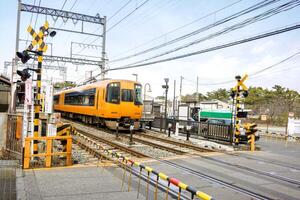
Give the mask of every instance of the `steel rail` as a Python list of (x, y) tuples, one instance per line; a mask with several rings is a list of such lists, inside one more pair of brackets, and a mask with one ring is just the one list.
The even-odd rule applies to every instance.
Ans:
[(147, 137), (147, 138), (156, 140), (171, 144), (178, 145), (178, 146), (187, 148), (202, 152), (209, 152), (207, 151), (213, 152), (213, 150), (206, 148), (201, 147), (194, 145), (181, 142), (168, 139), (167, 138), (157, 137), (150, 135), (144, 134), (140, 134), (137, 136)]
[(252, 172), (258, 174), (273, 178), (282, 181), (284, 181), (297, 186), (297, 187), (300, 186), (300, 181), (293, 179), (277, 175), (267, 172), (262, 171), (255, 169), (244, 166), (231, 163), (224, 161), (209, 157), (201, 156), (203, 158), (207, 160), (210, 160), (215, 162), (225, 164), (223, 165), (235, 167), (239, 169), (241, 169)]
[[(139, 138), (138, 138), (135, 136), (133, 136), (133, 140), (138, 142), (141, 143), (151, 146), (164, 150), (177, 154), (181, 155), (186, 154), (188, 153), (186, 152), (181, 150), (175, 149), (171, 147), (166, 146), (156, 143), (146, 140)], [(122, 137), (129, 138), (129, 136), (125, 135), (120, 136)]]
[(141, 158), (149, 158), (149, 156), (140, 152), (137, 151), (133, 149), (127, 148), (127, 147), (117, 143), (111, 141), (99, 136), (94, 135), (83, 130), (78, 128), (75, 128), (78, 132), (83, 134), (91, 138), (99, 141), (109, 145), (113, 147), (121, 150), (134, 156)]
[(158, 158), (153, 158), (155, 159), (166, 164), (174, 167), (178, 169), (181, 169), (194, 175), (198, 177), (203, 178), (212, 182), (217, 183), (225, 187), (233, 190), (238, 192), (242, 194), (245, 194), (256, 199), (263, 200), (273, 200), (273, 199), (261, 194), (253, 192), (252, 191), (225, 181), (214, 177), (203, 173), (191, 168), (183, 166), (167, 160), (163, 160)]
[[(78, 144), (81, 148), (87, 149), (88, 152), (90, 152), (99, 159), (103, 159), (111, 161), (118, 166), (125, 166), (126, 171), (130, 172), (137, 177), (141, 178), (143, 181), (148, 182), (148, 177), (144, 174), (140, 174), (140, 172), (134, 168), (130, 169), (131, 167), (123, 163), (118, 160), (115, 160), (107, 155), (103, 153), (101, 153), (83, 143), (79, 142)], [(167, 190), (169, 191), (169, 195), (174, 198), (177, 198), (178, 196), (178, 191), (170, 187), (168, 188), (165, 186), (168, 184), (165, 184), (159, 181), (157, 182), (154, 178), (150, 176), (149, 183), (150, 185), (155, 186), (158, 184), (158, 189), (163, 192)], [(188, 200), (192, 198), (186, 196), (185, 194), (181, 194), (179, 199)], [(74, 139), (72, 140), (78, 142), (76, 139)]]

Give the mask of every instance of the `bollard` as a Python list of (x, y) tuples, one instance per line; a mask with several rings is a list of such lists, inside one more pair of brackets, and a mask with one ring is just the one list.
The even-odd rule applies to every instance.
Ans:
[(178, 200), (180, 200), (181, 192), (181, 187), (179, 187), (178, 194)]
[(117, 120), (116, 125), (116, 139), (118, 139), (119, 135), (119, 122)]
[(151, 130), (152, 126), (152, 122), (150, 120), (149, 125), (149, 130)]
[(187, 132), (187, 136), (186, 140), (189, 141), (190, 134), (191, 126), (189, 125), (186, 126)]
[(130, 169), (130, 173), (128, 179), (128, 193), (130, 190), (131, 182), (132, 170), (133, 164), (132, 162)]
[(159, 175), (157, 174), (156, 184), (155, 189), (155, 193), (154, 200), (157, 200), (158, 187)]
[(124, 170), (122, 180), (121, 192), (123, 189), (123, 187), (125, 179), (126, 168), (126, 164), (123, 164)]
[(148, 195), (149, 187), (150, 177), (150, 173), (151, 172), (147, 171), (147, 181), (146, 194), (146, 200), (148, 200)]
[(130, 139), (129, 143), (130, 145), (134, 144), (133, 139), (133, 135), (134, 125), (131, 124), (130, 127)]
[(139, 178), (138, 185), (137, 196), (137, 200), (139, 197), (140, 187), (140, 183), (141, 177), (142, 169), (140, 166)]
[(170, 137), (172, 125), (170, 122), (168, 125), (168, 137)]
[(168, 181), (168, 186), (167, 187), (165, 200), (168, 200), (168, 195), (170, 187), (170, 181)]

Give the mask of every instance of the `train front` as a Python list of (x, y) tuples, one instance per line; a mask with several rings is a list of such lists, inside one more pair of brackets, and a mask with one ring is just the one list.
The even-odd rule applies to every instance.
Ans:
[(143, 107), (142, 92), (142, 86), (139, 82), (124, 80), (115, 80), (107, 84), (106, 91), (106, 109), (110, 117), (105, 122), (106, 126), (111, 129), (116, 129), (117, 121), (121, 131), (123, 129), (127, 131), (130, 127), (130, 125), (134, 125), (134, 129), (137, 130), (140, 125), (140, 120), (142, 116)]

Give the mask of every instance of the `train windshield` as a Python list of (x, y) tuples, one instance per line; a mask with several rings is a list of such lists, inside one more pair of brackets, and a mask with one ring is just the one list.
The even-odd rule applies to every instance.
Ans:
[(127, 102), (132, 102), (133, 100), (133, 90), (127, 89), (122, 89), (122, 101)]
[(135, 84), (135, 105), (141, 105), (143, 104), (142, 95), (142, 86), (138, 84)]
[(108, 84), (107, 88), (106, 101), (110, 103), (114, 103), (117, 104), (120, 102), (120, 83), (111, 83), (109, 84)]

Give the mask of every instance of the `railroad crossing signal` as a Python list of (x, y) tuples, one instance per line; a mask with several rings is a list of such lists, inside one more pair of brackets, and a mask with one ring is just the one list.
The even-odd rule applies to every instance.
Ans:
[(29, 32), (33, 38), (32, 42), (31, 43), (28, 47), (27, 50), (32, 50), (37, 44), (39, 45), (38, 50), (39, 51), (46, 52), (48, 47), (45, 43), (43, 39), (44, 39), (45, 33), (47, 36), (48, 32), (49, 24), (46, 20), (45, 25), (41, 27), (39, 33), (37, 34), (33, 28), (29, 25), (27, 29), (27, 32)]
[(235, 87), (232, 88), (231, 92), (231, 96), (233, 99), (233, 104), (235, 109), (234, 112), (234, 128), (235, 142), (234, 140), (235, 145), (238, 145), (239, 144), (240, 136), (240, 126), (241, 128), (240, 118), (246, 118), (247, 116), (247, 112), (242, 111), (242, 106), (240, 102), (242, 97), (243, 98), (244, 98), (248, 96), (248, 89), (244, 83), (245, 81), (248, 77), (247, 73), (246, 75), (241, 78), (241, 76), (236, 76), (237, 83)]

